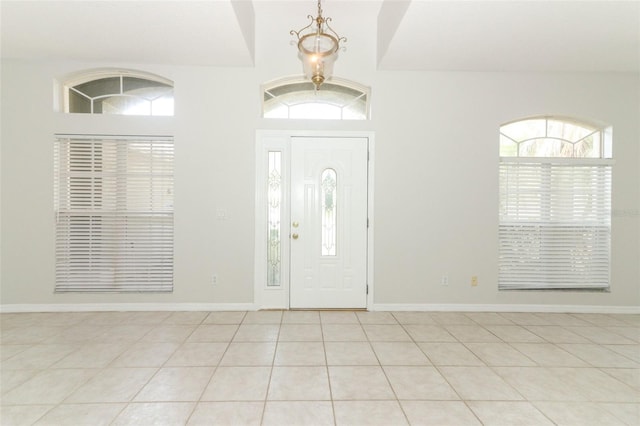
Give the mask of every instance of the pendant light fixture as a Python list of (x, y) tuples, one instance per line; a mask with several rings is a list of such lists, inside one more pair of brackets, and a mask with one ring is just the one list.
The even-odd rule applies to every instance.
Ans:
[(322, 13), (321, 0), (317, 3), (318, 13), (315, 18), (311, 15), (306, 16), (311, 20), (311, 23), (298, 31), (293, 30), (289, 33), (296, 36), (298, 40), (299, 57), (303, 64), (303, 69), (305, 76), (313, 82), (317, 90), (325, 80), (330, 79), (333, 71), (333, 65), (337, 58), (341, 42), (346, 43), (347, 39), (338, 35), (329, 25), (331, 18), (323, 18)]

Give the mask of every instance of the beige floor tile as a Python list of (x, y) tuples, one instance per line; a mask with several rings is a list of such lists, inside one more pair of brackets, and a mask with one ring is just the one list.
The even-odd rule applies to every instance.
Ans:
[[(560, 344), (559, 347), (577, 357), (596, 367), (621, 368), (640, 368), (640, 364), (626, 356), (620, 354), (602, 345), (590, 344)], [(633, 356), (637, 350), (637, 345), (614, 345), (621, 347), (628, 347), (633, 348), (629, 353)], [(640, 357), (640, 354), (635, 355)]]
[(593, 403), (549, 402), (536, 402), (535, 406), (558, 426), (572, 426), (576, 425), (585, 426), (624, 426), (624, 423), (619, 420), (609, 412)]
[(324, 341), (344, 341), (348, 342), (361, 341), (367, 341), (367, 338), (362, 327), (358, 324), (323, 324), (322, 329)]
[(320, 324), (283, 324), (280, 329), (279, 341), (322, 341), (323, 339)]
[(534, 361), (540, 366), (551, 367), (567, 366), (568, 367), (588, 367), (589, 365), (579, 358), (571, 354), (559, 346), (552, 344), (520, 343), (513, 343), (512, 346), (519, 351)]
[(270, 400), (296, 400), (300, 401), (305, 400), (311, 401), (330, 400), (330, 396), (329, 385), (326, 367), (273, 367), (267, 398)]
[(355, 367), (357, 366), (333, 366), (329, 368), (329, 377), (331, 388), (332, 396), (334, 400), (374, 400), (395, 399), (395, 396), (381, 367), (369, 366)]
[(124, 323), (133, 315), (135, 315), (135, 312), (121, 311), (123, 312), (91, 312), (87, 315), (83, 321), (83, 323), (87, 324), (102, 325), (113, 326), (118, 325)]
[(227, 366), (271, 366), (273, 363), (276, 345), (276, 342), (264, 342), (262, 343), (231, 343), (220, 362), (220, 365)]
[(508, 344), (504, 343), (467, 343), (466, 347), (470, 350), (487, 365), (492, 366), (535, 366), (536, 363)]
[(379, 365), (379, 362), (369, 342), (324, 342), (328, 366), (329, 365), (359, 365), (364, 366)]
[(371, 344), (379, 360), (381, 365), (401, 365), (405, 366), (422, 365), (432, 365), (429, 360), (421, 350), (416, 343), (410, 342), (372, 342)]
[(177, 349), (165, 364), (167, 366), (216, 366), (220, 361), (229, 344), (225, 343), (184, 343)]
[(463, 344), (459, 343), (435, 342), (422, 342), (418, 344), (423, 351), (434, 365), (445, 366), (482, 366), (486, 364), (481, 360)]
[(395, 342), (402, 341), (411, 341), (411, 339), (402, 326), (389, 324), (365, 324), (363, 327), (369, 341), (391, 341)]
[(535, 313), (521, 312), (517, 312), (513, 313), (500, 313), (500, 315), (508, 319), (514, 323), (518, 325), (522, 325), (527, 326), (553, 325), (550, 321), (546, 319), (542, 316)]
[(632, 426), (640, 424), (640, 404), (630, 403), (598, 403), (597, 406), (602, 408), (614, 415), (617, 419), (621, 421), (626, 425)]
[(275, 324), (241, 324), (239, 327), (233, 339), (234, 342), (273, 342), (277, 341), (280, 328), (280, 326)]
[(355, 313), (350, 311), (320, 311), (321, 324), (359, 324), (359, 321)]
[(13, 344), (36, 344), (41, 343), (46, 340), (48, 340), (64, 331), (64, 327), (52, 327), (35, 325), (37, 326), (3, 329), (0, 335), (0, 344), (4, 345)]
[(406, 325), (405, 328), (409, 335), (417, 342), (457, 342), (456, 338), (451, 335), (443, 326), (421, 325)]
[(44, 415), (47, 412), (55, 406), (53, 405), (2, 405), (0, 408), (0, 424), (3, 425), (12, 426), (31, 425)]
[(80, 347), (78, 344), (37, 344), (15, 355), (9, 359), (2, 362), (2, 370), (25, 369), (45, 369), (51, 366), (76, 350)]
[(363, 324), (398, 324), (397, 320), (394, 317), (391, 312), (371, 311), (357, 311), (356, 314), (360, 323)]
[(309, 425), (320, 426), (335, 426), (332, 405), (330, 401), (267, 401), (265, 408), (262, 426), (282, 426), (286, 425), (295, 426)]
[(168, 360), (179, 347), (179, 343), (138, 342), (134, 344), (111, 363), (110, 367), (160, 367)]
[(115, 404), (63, 404), (56, 407), (50, 411), (34, 425), (38, 426), (103, 426), (110, 425), (115, 418), (127, 405), (123, 403), (117, 403)]
[(14, 356), (19, 353), (24, 351), (32, 347), (34, 345), (2, 345), (0, 348), (0, 361), (4, 361)]
[(572, 332), (561, 326), (526, 326), (525, 328), (531, 332), (539, 336), (550, 343), (589, 343), (590, 341), (584, 337)]
[(636, 390), (625, 384), (613, 378), (609, 375), (595, 368), (551, 368), (550, 371), (566, 383), (571, 383), (568, 387), (584, 395), (588, 401), (597, 402), (629, 402), (636, 403), (640, 402), (640, 391)]
[(264, 401), (266, 397), (268, 387), (271, 373), (271, 367), (219, 367), (215, 372), (210, 382), (202, 395), (202, 401)]
[(24, 383), (28, 380), (32, 378), (41, 371), (40, 370), (33, 370), (2, 370), (0, 373), (0, 392), (4, 394), (16, 387)]
[(493, 325), (513, 325), (514, 323), (508, 319), (504, 317), (498, 313), (486, 312), (470, 312), (464, 314), (471, 319), (476, 323), (484, 326)]
[(175, 312), (173, 313), (163, 321), (163, 324), (190, 325), (200, 325), (209, 314), (208, 312), (196, 311), (186, 311), (184, 312)]
[(282, 324), (320, 324), (320, 313), (317, 311), (284, 311), (282, 319)]
[(582, 393), (578, 392), (575, 386), (563, 380), (549, 368), (539, 367), (498, 367), (493, 370), (529, 401), (586, 401), (587, 399)]
[(470, 401), (469, 406), (480, 419), (485, 426), (503, 426), (507, 425), (514, 426), (551, 426), (554, 424), (529, 402), (512, 402), (490, 401)]
[(482, 326), (472, 325), (448, 325), (444, 328), (459, 341), (465, 343), (500, 343), (503, 341)]
[(614, 368), (616, 369), (609, 368), (605, 368), (600, 370), (606, 373), (620, 381), (632, 387), (637, 390), (640, 390), (640, 369), (628, 369)]
[(76, 343), (83, 344), (98, 341), (98, 337), (107, 332), (113, 327), (111, 326), (98, 325), (82, 324), (66, 327), (59, 333), (43, 341), (42, 343)]
[(53, 365), (51, 368), (102, 368), (106, 367), (115, 359), (125, 351), (131, 345), (128, 343), (104, 343), (100, 344), (92, 343), (84, 346), (74, 351)]
[(441, 373), (462, 399), (467, 400), (501, 401), (518, 400), (524, 399), (518, 391), (511, 386), (489, 368), (487, 367), (439, 367)]
[(435, 321), (435, 322), (441, 325), (476, 325), (476, 323), (468, 316), (464, 313), (460, 312), (434, 312), (430, 314)]
[(411, 426), (480, 426), (481, 424), (477, 418), (464, 402), (452, 401), (400, 401), (403, 409), (406, 414)]
[(599, 326), (624, 326), (626, 323), (615, 315), (605, 314), (579, 313), (571, 314), (575, 317), (583, 320), (591, 324)]
[(407, 420), (397, 401), (336, 401), (334, 405), (336, 421), (336, 425), (351, 425), (372, 426), (377, 425), (384, 426), (395, 425), (393, 426), (408, 425)]
[(23, 404), (57, 404), (61, 402), (76, 389), (86, 382), (97, 373), (97, 370), (83, 369), (55, 369), (51, 370), (45, 370), (35, 376), (2, 396), (2, 404), (10, 405)]
[(326, 365), (324, 345), (320, 342), (279, 342), (277, 346), (274, 365), (281, 366), (315, 366)]
[(166, 367), (159, 370), (154, 376), (140, 391), (133, 400), (139, 402), (159, 402), (164, 401), (169, 402), (173, 401), (178, 402), (185, 401), (198, 401), (208, 383), (214, 371), (214, 367)]
[(140, 426), (144, 425), (165, 426), (173, 426), (186, 424), (187, 421), (194, 408), (195, 403), (187, 402), (159, 402), (155, 403), (132, 403), (127, 406), (112, 423), (113, 426)]
[(185, 341), (195, 329), (197, 325), (173, 325), (161, 324), (149, 331), (141, 340), (144, 342), (175, 342), (180, 343)]
[(100, 402), (104, 403), (127, 402), (131, 401), (135, 396), (151, 378), (157, 372), (157, 368), (109, 368), (100, 371), (100, 372), (66, 399), (65, 403), (96, 403)]
[(95, 343), (112, 343), (135, 342), (141, 339), (156, 326), (152, 324), (125, 324), (123, 325), (115, 325), (117, 326), (107, 328), (102, 334), (96, 336), (94, 340)]
[(523, 343), (545, 343), (544, 339), (529, 331), (525, 328), (521, 326), (511, 325), (488, 325), (484, 327), (505, 342), (510, 343), (518, 342)]
[(263, 402), (201, 402), (196, 407), (187, 424), (189, 426), (233, 425), (242, 426), (260, 426), (264, 404)]
[(559, 313), (539, 313), (538, 316), (544, 319), (551, 324), (561, 326), (588, 326), (593, 325), (589, 322), (579, 318), (575, 314)]
[(283, 311), (254, 311), (252, 312), (247, 312), (243, 320), (243, 324), (281, 324), (283, 313)]
[(245, 316), (246, 316), (247, 312), (243, 311), (224, 311), (220, 312), (212, 312), (203, 320), (202, 324), (239, 324), (243, 321)]
[(126, 322), (130, 324), (160, 324), (170, 316), (173, 312), (163, 311), (151, 311), (147, 312), (131, 312), (130, 316), (127, 317)]
[(434, 325), (436, 324), (435, 320), (431, 317), (430, 313), (426, 312), (394, 312), (393, 315), (399, 323), (404, 325), (411, 324)]
[(391, 366), (383, 368), (399, 400), (458, 400), (459, 398), (457, 394), (440, 373), (433, 367), (409, 367)]
[(234, 336), (239, 327), (237, 324), (204, 324), (197, 327), (187, 339), (188, 342), (230, 342)]
[(600, 344), (634, 344), (634, 341), (618, 334), (613, 333), (606, 329), (601, 327), (567, 327), (567, 329), (588, 339), (593, 343)]
[(636, 343), (640, 343), (640, 326), (631, 327), (630, 325), (625, 327), (603, 327), (607, 330), (611, 332), (629, 339)]

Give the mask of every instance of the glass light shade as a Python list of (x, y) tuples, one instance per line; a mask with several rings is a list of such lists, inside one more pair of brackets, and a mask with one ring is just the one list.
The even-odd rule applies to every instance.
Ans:
[(328, 34), (321, 32), (308, 34), (300, 38), (298, 45), (300, 58), (303, 64), (303, 70), (306, 77), (312, 80), (318, 88), (325, 80), (330, 78), (333, 72), (333, 65), (337, 57), (338, 46), (339, 44), (336, 38)]

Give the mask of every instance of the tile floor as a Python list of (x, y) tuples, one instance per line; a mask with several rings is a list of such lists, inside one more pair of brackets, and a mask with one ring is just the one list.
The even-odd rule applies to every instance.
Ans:
[(509, 313), (432, 313), (402, 312), (264, 311), (256, 312), (135, 312), (1, 314), (1, 388), (0, 425), (13, 425), (279, 425), (578, 425), (640, 425), (640, 315)]

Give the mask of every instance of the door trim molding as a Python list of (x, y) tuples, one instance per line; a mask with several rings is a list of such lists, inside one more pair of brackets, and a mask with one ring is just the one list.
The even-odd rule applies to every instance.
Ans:
[(267, 261), (266, 202), (267, 166), (266, 159), (270, 151), (279, 151), (283, 152), (282, 173), (284, 182), (283, 195), (283, 214), (280, 222), (287, 225), (290, 221), (290, 202), (289, 198), (290, 172), (289, 168), (291, 140), (295, 137), (328, 138), (336, 137), (347, 138), (364, 138), (368, 140), (368, 146), (369, 158), (367, 170), (367, 214), (369, 221), (369, 226), (367, 232), (367, 283), (368, 287), (367, 302), (367, 309), (372, 309), (374, 297), (374, 270), (373, 266), (374, 252), (374, 227), (375, 221), (373, 216), (374, 196), (374, 163), (375, 155), (374, 133), (370, 131), (329, 131), (307, 130), (256, 130), (255, 166), (255, 224), (254, 233), (255, 237), (254, 254), (254, 304), (257, 309), (289, 309), (289, 249), (288, 226), (282, 227), (283, 237), (281, 242), (282, 284), (278, 287), (267, 287)]

